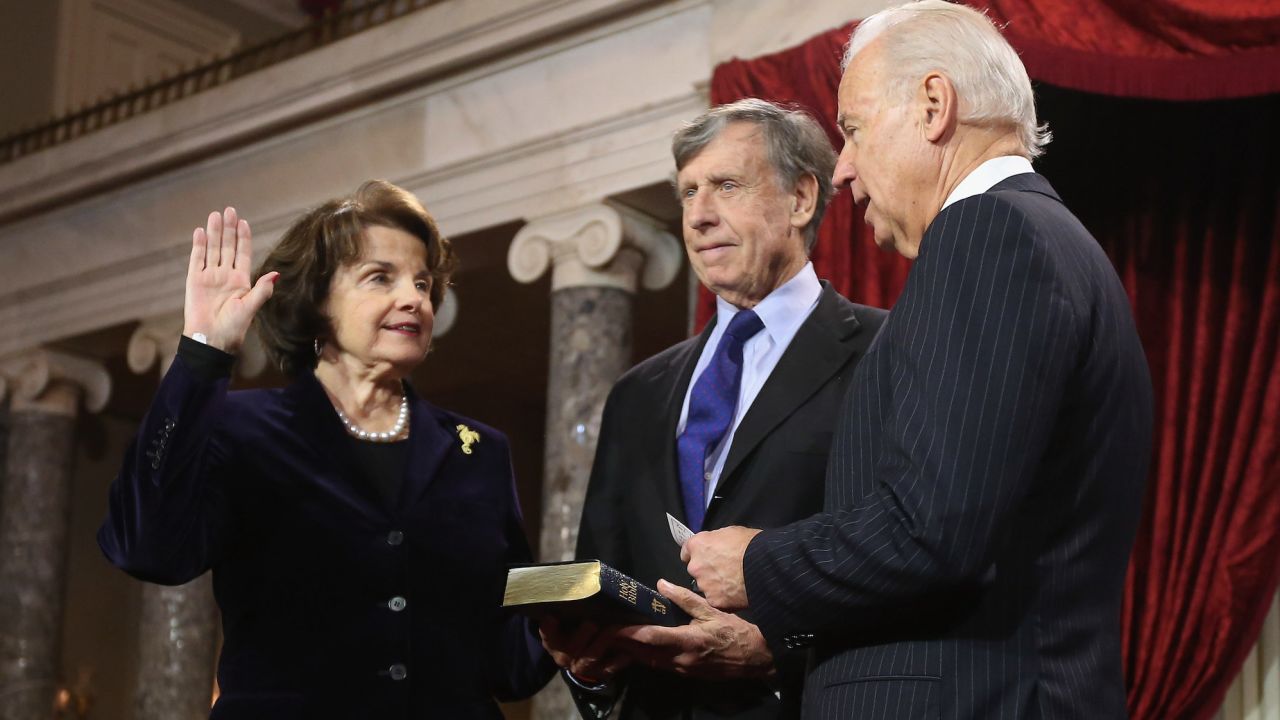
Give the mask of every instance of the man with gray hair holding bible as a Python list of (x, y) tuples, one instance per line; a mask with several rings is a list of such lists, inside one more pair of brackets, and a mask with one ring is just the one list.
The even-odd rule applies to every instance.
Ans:
[[(737, 525), (776, 527), (820, 511), (832, 427), (853, 370), (879, 328), (885, 312), (849, 302), (817, 278), (808, 256), (832, 192), (831, 175), (836, 156), (825, 133), (808, 114), (753, 98), (713, 109), (683, 126), (673, 138), (677, 194), (683, 208), (683, 236), (693, 272), (717, 297), (716, 316), (703, 332), (637, 365), (617, 382), (606, 403), (576, 551), (579, 559), (598, 559), (651, 587), (662, 577), (685, 585), (666, 589), (695, 619), (677, 646), (643, 647), (621, 635), (617, 627), (542, 625), (545, 644), (563, 668), (580, 707), (590, 716), (603, 716), (625, 686), (621, 718), (644, 720), (740, 718), (760, 720), (798, 716), (803, 655), (768, 650), (747, 613), (741, 616), (717, 611), (691, 591), (669, 517), (694, 531)], [(713, 652), (716, 660), (686, 674), (677, 660), (683, 655)], [(755, 645), (723, 643), (739, 636), (756, 638)]]
[[(962, 5), (923, 0), (880, 12), (862, 21), (851, 39), (838, 95), (838, 123), (845, 140), (834, 177), (864, 209), (878, 244), (914, 260), (905, 288), (855, 376), (836, 425), (822, 514), (781, 528), (731, 527), (697, 535), (683, 546), (688, 569), (713, 605), (725, 610), (749, 609), (767, 646), (810, 648), (803, 703), (805, 718), (954, 719), (1126, 718), (1126, 698), (1121, 665), (1120, 612), (1126, 569), (1139, 517), (1152, 436), (1152, 387), (1125, 290), (1106, 254), (1031, 163), (1049, 139), (1037, 123), (1030, 81), (1016, 53), (984, 15)], [(628, 634), (638, 643), (672, 642), (690, 630), (642, 627)]]

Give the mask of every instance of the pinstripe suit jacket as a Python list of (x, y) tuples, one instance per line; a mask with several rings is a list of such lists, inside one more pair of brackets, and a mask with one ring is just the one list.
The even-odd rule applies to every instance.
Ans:
[(1126, 714), (1118, 635), (1122, 586), (1138, 517), (1153, 428), (1150, 377), (1124, 290), (1106, 255), (1042, 177), (1031, 173), (1009, 177), (987, 192), (944, 208), (928, 228), (903, 293), (858, 369), (839, 418), (828, 464), (824, 513), (759, 535), (748, 546), (744, 563), (749, 603), (767, 640), (777, 648), (806, 644), (813, 648), (803, 696), (806, 718), (887, 718), (1123, 718)]

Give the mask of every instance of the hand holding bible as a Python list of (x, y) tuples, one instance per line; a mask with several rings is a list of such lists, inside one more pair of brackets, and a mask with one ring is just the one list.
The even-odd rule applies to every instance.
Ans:
[(759, 629), (738, 616), (715, 609), (702, 597), (684, 588), (660, 579), (658, 590), (693, 617), (692, 623), (678, 627), (651, 625), (626, 626), (617, 630), (617, 640), (636, 661), (654, 668), (689, 676), (720, 679), (769, 677), (774, 674), (773, 658)]
[(552, 614), (546, 614), (538, 620), (539, 633), (543, 644), (557, 665), (567, 670), (581, 680), (591, 684), (609, 681), (621, 670), (631, 663), (631, 657), (615, 651), (617, 627), (610, 625), (601, 626), (589, 620), (584, 620), (573, 625), (564, 624)]

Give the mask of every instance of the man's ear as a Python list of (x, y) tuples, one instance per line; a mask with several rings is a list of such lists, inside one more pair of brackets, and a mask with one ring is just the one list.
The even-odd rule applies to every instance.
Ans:
[(818, 180), (811, 174), (804, 174), (797, 181), (792, 192), (793, 206), (790, 217), (791, 226), (802, 230), (810, 222), (816, 211), (819, 188)]
[(921, 84), (919, 98), (923, 111), (923, 121), (922, 128), (926, 141), (936, 144), (942, 142), (953, 133), (958, 122), (958, 97), (951, 81), (946, 75), (935, 71), (925, 76)]

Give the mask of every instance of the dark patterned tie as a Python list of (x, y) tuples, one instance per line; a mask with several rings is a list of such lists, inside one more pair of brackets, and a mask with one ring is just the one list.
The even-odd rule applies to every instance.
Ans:
[(741, 310), (731, 319), (708, 365), (694, 385), (690, 397), (685, 429), (677, 441), (681, 489), (688, 526), (695, 531), (701, 531), (706, 508), (707, 455), (718, 445), (732, 424), (741, 384), (744, 344), (765, 326), (753, 310)]

